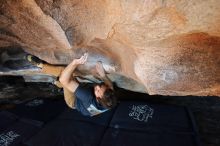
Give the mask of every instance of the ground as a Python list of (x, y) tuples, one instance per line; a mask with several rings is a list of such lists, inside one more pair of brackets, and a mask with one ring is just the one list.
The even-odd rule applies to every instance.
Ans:
[[(198, 126), (201, 142), (206, 146), (220, 146), (220, 114), (219, 116), (220, 108), (220, 97), (206, 96), (207, 97), (185, 96), (150, 96), (146, 94), (141, 93), (137, 93), (120, 89), (117, 89), (119, 95), (123, 96), (123, 99), (121, 96), (121, 100), (128, 100), (127, 95), (133, 95), (132, 98), (136, 100), (144, 100), (155, 103), (163, 103), (175, 105), (181, 105), (189, 107), (192, 111), (195, 117)], [(62, 90), (58, 89), (54, 85), (47, 83), (24, 83), (22, 77), (10, 77), (0, 76), (0, 110), (7, 108), (13, 108), (13, 103), (21, 102), (21, 101), (26, 99), (40, 97), (51, 98), (51, 100), (54, 98), (63, 98), (62, 94)]]

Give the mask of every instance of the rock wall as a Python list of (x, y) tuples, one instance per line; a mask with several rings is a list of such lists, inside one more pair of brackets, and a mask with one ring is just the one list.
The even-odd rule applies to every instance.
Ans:
[[(137, 1), (117, 0), (87, 0), (83, 1), (77, 0), (0, 0), (0, 47), (15, 46), (21, 46), (27, 52), (35, 55), (51, 64), (68, 64), (71, 60), (80, 56), (85, 52), (89, 52), (88, 64), (78, 69), (83, 73), (91, 74), (96, 60), (100, 60), (110, 69), (109, 72), (115, 71), (117, 75), (123, 76), (132, 79), (145, 86), (145, 91), (150, 94), (175, 95), (215, 95), (220, 96), (220, 0), (214, 0), (207, 1), (201, 0), (141, 0)], [(117, 78), (113, 74), (113, 80)], [(126, 78), (125, 82), (129, 82)], [(133, 89), (131, 84), (130, 89)]]

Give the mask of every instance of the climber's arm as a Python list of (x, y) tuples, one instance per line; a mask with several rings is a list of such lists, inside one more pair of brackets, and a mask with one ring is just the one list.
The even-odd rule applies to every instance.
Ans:
[(59, 80), (63, 86), (65, 88), (66, 88), (73, 93), (74, 91), (75, 93), (75, 91), (79, 85), (73, 78), (72, 75), (74, 71), (78, 65), (83, 64), (87, 61), (88, 54), (86, 53), (79, 59), (74, 59), (62, 72), (60, 76)]
[(110, 87), (113, 91), (113, 85), (111, 81), (106, 74), (104, 68), (102, 64), (102, 62), (97, 62), (96, 65), (96, 69), (99, 75), (99, 76), (104, 83), (109, 86), (109, 89)]

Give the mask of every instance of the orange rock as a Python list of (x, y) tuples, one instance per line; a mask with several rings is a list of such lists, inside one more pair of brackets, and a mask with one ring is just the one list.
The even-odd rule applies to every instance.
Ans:
[[(125, 87), (131, 90), (139, 90), (133, 86), (143, 89), (150, 94), (175, 95), (215, 95), (220, 96), (220, 19), (220, 1), (186, 0), (179, 1), (175, 0), (152, 0), (130, 1), (118, 0), (114, 1), (94, 0), (90, 1), (70, 0), (58, 0), (54, 1), (50, 0), (0, 0), (0, 47), (13, 46), (20, 46), (27, 52), (37, 56), (51, 64), (67, 64), (73, 59), (78, 57), (85, 52), (89, 52), (90, 56), (88, 65), (78, 69), (83, 73), (90, 74), (96, 61), (100, 60), (107, 66), (116, 70), (117, 75), (112, 75), (112, 79), (117, 81), (118, 77), (127, 76), (120, 82), (124, 81), (130, 85), (120, 84), (121, 87)], [(144, 85), (145, 89), (138, 85)]]

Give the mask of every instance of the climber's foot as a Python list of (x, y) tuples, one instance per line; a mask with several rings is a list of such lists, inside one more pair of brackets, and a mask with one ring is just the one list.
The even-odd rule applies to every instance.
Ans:
[(27, 55), (26, 56), (26, 60), (30, 62), (31, 64), (41, 68), (43, 67), (43, 63), (42, 60), (41, 60), (35, 56), (29, 54)]

